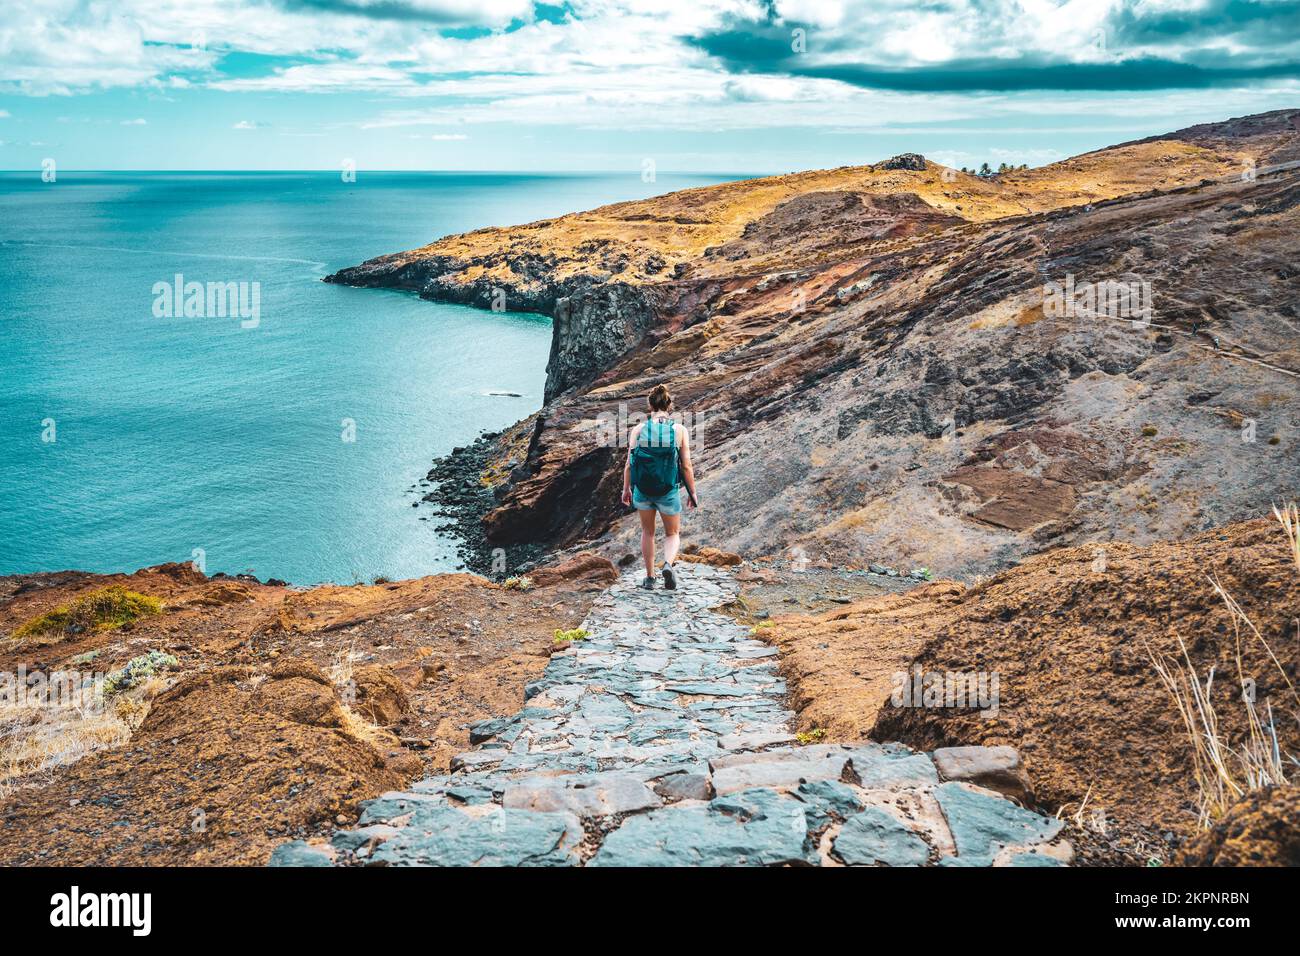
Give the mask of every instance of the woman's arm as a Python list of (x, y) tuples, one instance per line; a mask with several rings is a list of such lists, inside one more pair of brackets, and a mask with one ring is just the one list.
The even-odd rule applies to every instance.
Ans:
[(620, 501), (626, 506), (630, 506), (632, 499), (630, 480), (630, 467), (632, 450), (635, 446), (638, 434), (642, 426), (638, 425), (629, 432), (628, 445), (628, 453), (625, 459), (623, 478), (623, 489)]
[(689, 434), (684, 425), (675, 426), (680, 429), (680, 441), (679, 446), (680, 466), (684, 483), (689, 493), (688, 507), (698, 507), (698, 497), (696, 493), (695, 481), (689, 443)]

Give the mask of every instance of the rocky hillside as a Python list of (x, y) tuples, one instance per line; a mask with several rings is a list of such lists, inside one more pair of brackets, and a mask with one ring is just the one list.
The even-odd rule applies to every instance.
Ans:
[[(607, 560), (581, 558), (535, 573), (531, 590), (501, 587), (471, 575), (443, 575), (399, 582), (296, 590), (247, 578), (205, 577), (187, 565), (167, 564), (128, 575), (46, 574), (0, 578), (0, 865), (261, 865), (277, 843), (355, 821), (360, 802), (431, 772), (445, 771), (452, 757), (469, 745), (469, 724), (518, 707), (526, 683), (541, 674), (555, 645), (553, 633), (581, 621), (596, 594), (616, 575)], [(59, 690), (73, 678), (105, 677), (102, 697), (76, 699)], [(15, 702), (14, 678), (27, 681), (33, 690)], [(147, 613), (122, 613), (126, 595)]]
[[(838, 561), (927, 566), (956, 577), (987, 573), (1050, 545), (1116, 540), (1146, 543), (1253, 516), (1300, 485), (1300, 316), (1294, 263), (1300, 238), (1300, 171), (1287, 166), (1300, 151), (1299, 111), (1282, 111), (1182, 131), (987, 180), (951, 172), (910, 154), (881, 164), (726, 184), (507, 229), (482, 230), (342, 271), (333, 281), (410, 287), (426, 297), (485, 303), (491, 288), (504, 288), (509, 306), (555, 312), (546, 408), (497, 439), (470, 463), (492, 489), (481, 501), (482, 530), (491, 545), (565, 547), (595, 540), (615, 558), (628, 554), (631, 528), (618, 503), (620, 455), (602, 425), (625, 405), (635, 413), (653, 384), (667, 381), (695, 422), (703, 511), (691, 520), (691, 535), (728, 550), (759, 554), (796, 547)], [(1097, 305), (1081, 293), (1121, 282), (1134, 298)], [(1068, 304), (1045, 293), (1051, 283), (1077, 291)]]

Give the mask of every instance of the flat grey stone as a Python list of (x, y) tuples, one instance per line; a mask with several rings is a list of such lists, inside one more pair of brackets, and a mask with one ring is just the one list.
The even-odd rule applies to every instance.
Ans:
[(340, 850), (355, 851), (363, 847), (376, 845), (396, 835), (401, 832), (399, 828), (383, 824), (374, 824), (369, 826), (348, 830), (339, 830), (334, 833), (331, 842), (333, 846)]
[(568, 812), (584, 818), (628, 813), (662, 806), (660, 798), (638, 777), (624, 773), (610, 772), (597, 774), (526, 778), (507, 785), (502, 799), (505, 808), (549, 812)]
[(840, 780), (847, 763), (847, 756), (829, 756), (818, 759), (806, 759), (792, 758), (743, 764), (715, 769), (713, 775), (714, 787), (719, 796), (758, 787), (766, 788), (795, 789), (805, 782), (825, 780)]
[(761, 732), (757, 733), (745, 733), (726, 736), (719, 738), (718, 743), (719, 747), (725, 750), (756, 750), (766, 747), (785, 744), (791, 744), (796, 742), (796, 738), (788, 732)]
[(277, 846), (272, 853), (267, 865), (271, 867), (329, 867), (334, 865), (334, 858), (328, 850), (308, 844), (300, 839)]
[(658, 727), (635, 728), (630, 731), (628, 737), (630, 743), (638, 746), (662, 740), (689, 740), (692, 736), (692, 729), (688, 727)]
[(445, 791), (446, 796), (451, 799), (466, 804), (475, 804), (492, 802), (494, 795), (493, 789), (487, 787), (464, 784), (447, 787)]
[(411, 815), (422, 807), (445, 805), (445, 799), (442, 794), (427, 794), (407, 792), (393, 792), (364, 802), (358, 824), (363, 827), (374, 823), (384, 823)]
[(1029, 851), (1015, 854), (1006, 865), (1012, 867), (1065, 867), (1066, 863), (1050, 855)]
[(863, 804), (852, 788), (840, 781), (820, 780), (804, 783), (798, 787), (796, 795), (809, 804), (809, 828), (815, 831), (835, 818), (843, 820), (863, 810)]
[(440, 794), (444, 792), (451, 778), (447, 776), (436, 776), (422, 779), (410, 785), (409, 790), (412, 792), (431, 795)]
[(496, 736), (510, 727), (513, 723), (513, 718), (499, 717), (472, 724), (469, 731), (469, 741), (471, 745), (479, 744)]
[(713, 801), (706, 805), (672, 806), (627, 818), (619, 828), (608, 835), (588, 866), (715, 866), (815, 864), (816, 857), (803, 824), (803, 808), (798, 802), (767, 791), (758, 791)]
[(710, 775), (702, 773), (674, 773), (660, 778), (655, 782), (654, 791), (665, 800), (673, 801), (684, 800), (708, 800), (714, 796)]
[(400, 866), (556, 866), (575, 865), (579, 862), (576, 849), (582, 838), (582, 828), (575, 816), (562, 813), (543, 813), (514, 809), (499, 809), (478, 817), (454, 808), (438, 808), (381, 844), (369, 857), (374, 864)]
[(832, 844), (835, 855), (848, 865), (866, 866), (883, 864), (892, 867), (919, 866), (925, 863), (929, 855), (929, 847), (919, 836), (888, 812), (878, 807), (870, 807), (847, 819), (834, 839)]
[(638, 655), (629, 659), (628, 666), (638, 671), (654, 673), (659, 673), (669, 664), (670, 658), (666, 656), (646, 655)]
[(999, 795), (974, 789), (960, 782), (948, 782), (937, 787), (934, 792), (952, 833), (958, 856), (982, 865), (990, 865), (998, 850), (1005, 846), (1029, 845), (1048, 842), (1058, 834), (1064, 825), (1061, 820), (1040, 815), (1019, 807)]
[(895, 789), (929, 787), (939, 783), (938, 774), (930, 758), (924, 754), (905, 754), (891, 753), (879, 748), (860, 747), (849, 751), (853, 772), (865, 789)]
[(485, 750), (471, 751), (456, 755), (451, 758), (450, 766), (453, 771), (460, 769), (471, 769), (499, 763), (505, 758), (504, 750), (493, 750)]
[(760, 752), (729, 752), (715, 755), (710, 758), (710, 765), (715, 770), (754, 763), (781, 761), (794, 759), (803, 760), (817, 760), (827, 758), (848, 759), (849, 753), (838, 745), (812, 745), (801, 747), (786, 747)]

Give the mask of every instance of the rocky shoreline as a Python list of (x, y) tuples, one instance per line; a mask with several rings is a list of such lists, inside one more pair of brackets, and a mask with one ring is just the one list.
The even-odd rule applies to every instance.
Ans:
[(489, 541), (483, 522), (483, 517), (497, 505), (497, 497), (492, 488), (483, 482), (483, 476), (499, 457), (496, 444), (504, 432), (483, 432), (470, 445), (454, 447), (446, 456), (435, 459), (425, 479), (435, 487), (423, 496), (422, 502), (434, 506), (442, 523), (435, 525), (436, 531), (450, 533), (457, 541), (457, 552), (465, 569), (496, 581), (529, 570), (548, 557), (549, 551), (542, 544), (515, 546), (506, 551)]

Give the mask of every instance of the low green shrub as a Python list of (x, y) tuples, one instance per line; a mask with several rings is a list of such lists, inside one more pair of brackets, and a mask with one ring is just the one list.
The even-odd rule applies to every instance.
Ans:
[(178, 658), (164, 652), (155, 650), (132, 659), (121, 669), (111, 673), (104, 681), (103, 692), (105, 698), (119, 694), (138, 686), (141, 682), (163, 670), (173, 669), (179, 666)]
[(92, 591), (73, 601), (36, 617), (19, 626), (11, 635), (16, 639), (91, 630), (107, 630), (121, 627), (142, 617), (161, 613), (163, 605), (159, 599), (128, 590), (120, 585), (113, 585)]

